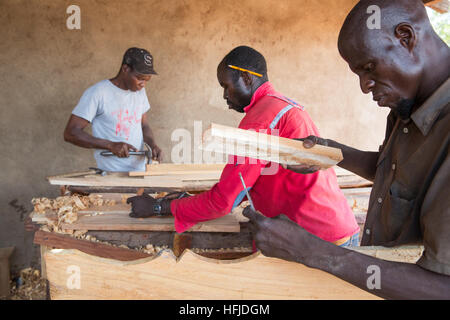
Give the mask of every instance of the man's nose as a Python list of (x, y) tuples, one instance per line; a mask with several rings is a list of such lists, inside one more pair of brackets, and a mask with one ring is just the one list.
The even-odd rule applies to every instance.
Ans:
[(362, 76), (360, 78), (360, 85), (361, 89), (364, 94), (367, 94), (372, 91), (375, 85), (375, 81), (369, 78)]

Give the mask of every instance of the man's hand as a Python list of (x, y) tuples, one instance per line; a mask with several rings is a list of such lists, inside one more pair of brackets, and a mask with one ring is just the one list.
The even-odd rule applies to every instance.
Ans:
[(248, 206), (243, 210), (243, 215), (250, 219), (249, 227), (252, 232), (256, 246), (265, 256), (274, 257), (290, 261), (302, 263), (309, 266), (309, 261), (313, 258), (317, 248), (321, 245), (322, 240), (308, 232), (284, 215), (273, 218), (269, 218), (265, 217), (261, 214), (254, 211)]
[(128, 157), (129, 157), (129, 151), (137, 151), (137, 149), (133, 146), (129, 144), (122, 142), (111, 142), (108, 147), (109, 151), (110, 151), (115, 155), (121, 158)]
[(32, 222), (32, 218), (31, 217), (27, 217), (24, 221), (24, 226), (26, 231), (29, 232), (34, 232), (38, 230), (39, 230), (39, 225), (36, 224)]
[[(304, 174), (309, 174), (314, 173), (320, 170), (320, 166), (314, 165), (313, 166), (309, 165), (288, 165), (282, 164), (283, 169), (287, 169), (297, 173)], [(325, 139), (314, 136), (311, 135), (306, 138), (297, 139), (293, 139), (296, 140), (303, 141), (303, 144), (304, 148), (308, 149), (313, 147), (317, 144), (325, 146), (329, 145), (328, 144), (327, 140)]]
[(157, 215), (154, 212), (154, 205), (157, 204), (157, 200), (145, 193), (141, 196), (137, 196), (131, 197), (127, 199), (127, 203), (131, 203), (132, 209), (131, 213), (129, 215), (130, 217), (139, 218), (145, 218)]
[(153, 160), (156, 160), (160, 162), (163, 160), (163, 156), (162, 151), (157, 145), (153, 145), (152, 147), (151, 145), (152, 155)]

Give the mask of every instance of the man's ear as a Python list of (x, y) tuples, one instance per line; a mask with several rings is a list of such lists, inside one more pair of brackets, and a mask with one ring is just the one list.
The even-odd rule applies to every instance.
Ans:
[(396, 38), (400, 41), (401, 45), (406, 48), (410, 53), (414, 49), (417, 43), (417, 37), (416, 33), (414, 29), (410, 24), (406, 23), (400, 23), (395, 29), (395, 34)]
[(246, 85), (247, 86), (251, 86), (253, 82), (253, 80), (249, 73), (247, 72), (241, 72), (242, 77), (244, 82)]
[(128, 64), (123, 64), (121, 68), (122, 70), (122, 72), (127, 73), (129, 73), (131, 69), (130, 66), (126, 65)]

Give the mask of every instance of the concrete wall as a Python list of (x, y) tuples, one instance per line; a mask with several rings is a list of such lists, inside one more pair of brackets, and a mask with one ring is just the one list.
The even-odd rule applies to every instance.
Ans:
[[(171, 133), (176, 128), (193, 129), (194, 120), (203, 121), (204, 129), (211, 121), (236, 127), (242, 115), (226, 109), (221, 89), (216, 80), (216, 66), (225, 54), (234, 47), (243, 44), (250, 45), (264, 54), (268, 62), (269, 76), (277, 89), (305, 106), (324, 137), (332, 138), (360, 148), (375, 149), (382, 142), (386, 110), (381, 110), (367, 97), (360, 92), (358, 79), (350, 71), (338, 54), (336, 42), (341, 24), (356, 0), (278, 0), (274, 1), (248, 0), (207, 1), (203, 0), (129, 0), (80, 0), (76, 1), (32, 0), (0, 0), (0, 109), (1, 172), (0, 187), (0, 246), (17, 246), (12, 262), (15, 269), (38, 262), (38, 254), (32, 244), (32, 235), (23, 232), (22, 221), (32, 208), (30, 201), (32, 197), (57, 196), (59, 189), (46, 183), (45, 176), (85, 169), (94, 164), (91, 150), (81, 149), (64, 142), (62, 133), (71, 111), (86, 88), (100, 80), (113, 77), (118, 70), (124, 50), (132, 46), (148, 48), (154, 56), (156, 69), (160, 75), (152, 79), (146, 89), (152, 106), (149, 116), (151, 125), (166, 156), (166, 161), (170, 161)], [(76, 3), (81, 9), (81, 30), (68, 30), (66, 26), (66, 7)]]

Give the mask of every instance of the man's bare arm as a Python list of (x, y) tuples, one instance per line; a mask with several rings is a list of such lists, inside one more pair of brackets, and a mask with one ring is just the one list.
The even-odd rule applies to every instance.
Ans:
[(341, 149), (344, 159), (337, 165), (340, 167), (350, 171), (368, 180), (373, 181), (375, 177), (376, 169), (376, 164), (379, 156), (379, 152), (374, 152), (362, 151), (339, 143), (333, 140), (327, 139), (328, 146)]
[(88, 126), (90, 122), (82, 118), (72, 114), (66, 126), (64, 133), (64, 140), (78, 146), (86, 148), (91, 148), (108, 150), (112, 152), (116, 155), (120, 157), (127, 157), (129, 150), (137, 151), (136, 148), (126, 143), (118, 142), (113, 142), (105, 139), (101, 139), (94, 137), (88, 133), (83, 130)]
[(152, 152), (153, 158), (159, 161), (162, 161), (162, 152), (161, 150), (156, 143), (154, 137), (153, 132), (148, 123), (147, 116), (147, 114), (143, 114), (142, 119), (142, 123), (143, 137), (145, 142), (149, 145), (152, 150)]
[[(257, 248), (265, 255), (304, 264), (310, 267), (319, 269), (334, 275), (366, 291), (383, 298), (390, 299), (450, 299), (450, 276), (438, 274), (422, 268), (415, 264), (386, 261), (334, 245), (319, 238), (306, 231), (301, 227), (284, 216), (273, 218), (267, 218), (253, 211), (248, 206), (244, 211), (244, 215), (250, 219), (250, 225)], [(369, 266), (377, 266), (380, 271), (380, 288), (370, 289), (367, 285), (368, 279), (373, 273), (368, 273)]]
[[(361, 151), (339, 143), (330, 139), (325, 139), (314, 136), (310, 136), (304, 139), (295, 139), (298, 140), (303, 140), (303, 146), (307, 149), (312, 147), (317, 144), (341, 149), (344, 159), (337, 165), (371, 181), (374, 181), (376, 170), (376, 164), (379, 156), (379, 152), (371, 152)], [(320, 170), (320, 167), (308, 165), (283, 165), (283, 167), (300, 174), (309, 174)]]

